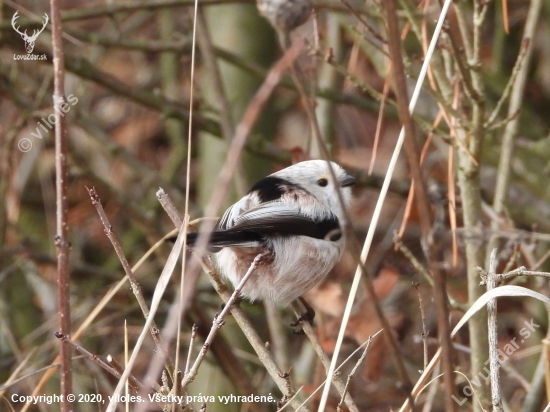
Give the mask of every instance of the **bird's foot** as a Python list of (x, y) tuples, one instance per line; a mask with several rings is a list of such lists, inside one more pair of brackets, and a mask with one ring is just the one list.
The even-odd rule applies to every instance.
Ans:
[[(296, 321), (289, 324), (293, 327), (297, 327), (304, 322), (308, 322), (311, 325), (313, 325), (313, 321), (315, 317), (315, 312), (311, 306), (307, 302), (304, 298), (300, 297), (299, 299), (302, 303), (306, 310), (306, 312), (300, 315)], [(305, 334), (302, 328), (299, 329), (294, 331), (295, 334), (301, 335)]]

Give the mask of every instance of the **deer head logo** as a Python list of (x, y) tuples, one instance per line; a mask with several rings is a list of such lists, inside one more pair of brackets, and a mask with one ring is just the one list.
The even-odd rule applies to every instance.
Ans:
[(16, 21), (18, 17), (18, 11), (16, 11), (12, 19), (12, 26), (17, 33), (19, 33), (25, 42), (25, 47), (28, 54), (32, 53), (35, 45), (35, 42), (38, 36), (44, 29), (49, 20), (49, 19), (46, 13), (44, 15), (44, 22), (42, 28), (39, 30), (34, 30), (33, 36), (28, 36), (26, 32), (21, 32), (17, 26), (16, 28)]

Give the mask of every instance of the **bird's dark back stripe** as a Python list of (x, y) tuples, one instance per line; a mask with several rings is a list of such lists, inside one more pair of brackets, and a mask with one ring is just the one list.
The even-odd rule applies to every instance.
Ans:
[[(289, 236), (306, 236), (314, 238), (335, 241), (342, 237), (338, 220), (334, 215), (329, 218), (319, 221), (315, 221), (304, 216), (282, 217), (280, 219), (266, 218), (243, 222), (225, 230), (215, 233), (256, 233), (263, 238), (274, 235)], [(337, 230), (341, 233), (338, 237)], [(330, 234), (329, 239), (325, 238)]]
[(328, 240), (333, 241), (338, 241), (341, 237), (341, 231), (337, 231), (340, 229), (339, 221), (336, 216), (333, 215), (329, 218), (315, 223), (318, 229), (317, 236), (311, 236), (321, 239), (325, 239), (327, 235), (331, 232), (333, 232)]
[(249, 193), (256, 191), (261, 203), (263, 203), (280, 199), (285, 192), (283, 187), (285, 186), (289, 187), (294, 185), (290, 182), (284, 179), (279, 178), (277, 177), (269, 176), (259, 181), (250, 189)]
[[(334, 215), (329, 218), (319, 221), (314, 221), (303, 217), (294, 219), (283, 219), (278, 222), (255, 222), (254, 227), (232, 227), (223, 231), (216, 231), (211, 234), (209, 245), (221, 247), (225, 245), (238, 245), (239, 243), (262, 242), (271, 236), (307, 236), (313, 238), (331, 241), (338, 241), (341, 237), (341, 231), (338, 220)], [(199, 235), (198, 233), (189, 233), (187, 236), (187, 243), (190, 247), (194, 245)]]

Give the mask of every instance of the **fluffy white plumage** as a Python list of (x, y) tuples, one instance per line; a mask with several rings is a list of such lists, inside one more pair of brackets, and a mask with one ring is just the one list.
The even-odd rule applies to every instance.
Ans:
[[(285, 306), (303, 294), (324, 278), (339, 260), (344, 250), (345, 241), (340, 224), (343, 218), (343, 211), (336, 190), (340, 190), (346, 209), (351, 201), (351, 186), (355, 181), (338, 164), (331, 162), (337, 182), (332, 179), (327, 160), (312, 160), (298, 163), (266, 177), (254, 185), (249, 193), (228, 209), (220, 220), (211, 238), (210, 248), (216, 252), (216, 262), (220, 271), (235, 287), (247, 271), (253, 259), (260, 253), (268, 253), (243, 287), (241, 295), (252, 301), (257, 299), (274, 301), (278, 306)], [(188, 236), (188, 242), (193, 243), (197, 234)]]

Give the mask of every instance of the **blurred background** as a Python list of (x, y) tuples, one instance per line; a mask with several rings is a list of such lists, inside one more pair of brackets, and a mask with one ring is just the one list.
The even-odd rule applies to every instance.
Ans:
[[(284, 53), (279, 34), (259, 12), (254, 2), (246, 0), (201, 0), (197, 23), (195, 73), (191, 83), (194, 11), (191, 0), (95, 1), (61, 1), (65, 53), (68, 139), (71, 320), (75, 331), (124, 273), (85, 187), (95, 187), (128, 261), (132, 264), (174, 227), (154, 195), (161, 186), (184, 215), (187, 151), (191, 143), (190, 217), (199, 218), (211, 197), (236, 127), (271, 67)], [(466, 242), (473, 242), (483, 250), (492, 236), (499, 236), (499, 273), (524, 265), (529, 269), (546, 270), (550, 237), (550, 162), (550, 3), (543, 0), (527, 55), (523, 34), (532, 2), (521, 0), (483, 2), (487, 15), (477, 35), (480, 40), (477, 65), (467, 60), (468, 44), (454, 44), (452, 39), (472, 37), (476, 1), (460, 1), (460, 14), (452, 7), (436, 50), (436, 61), (451, 87), (451, 96), (435, 84), (434, 73), (429, 73), (414, 116), (418, 148), (424, 148), (423, 169), (434, 219), (432, 233), (451, 302), (451, 325), (461, 317), (468, 301)], [(42, 29), (44, 12), (51, 17), (46, 1), (0, 1), (0, 410), (21, 410), (25, 405), (11, 401), (12, 394), (59, 394), (57, 373), (41, 383), (46, 368), (56, 359), (59, 343), (57, 338), (55, 175), (51, 18), (30, 54), (15, 27), (29, 35)], [(255, 181), (294, 162), (323, 156), (304, 107), (312, 105), (330, 156), (358, 179), (350, 212), (353, 236), (360, 245), (364, 240), (385, 172), (401, 127), (391, 81), (383, 4), (379, 1), (318, 0), (306, 23), (286, 35), (306, 43), (294, 66), (298, 76), (286, 73), (264, 106), (251, 131), (223, 207), (239, 199)], [(423, 368), (423, 325), (418, 297), (422, 298), (429, 355), (438, 350), (436, 312), (430, 279), (419, 270), (425, 264), (415, 206), (405, 214), (410, 185), (409, 171), (404, 154), (398, 163), (366, 266), (413, 383)], [(541, 341), (549, 329), (546, 309), (534, 300), (512, 298), (499, 301), (498, 338), (504, 348), (530, 320), (539, 325), (504, 364), (500, 377), (508, 410), (541, 410), (546, 403), (545, 384)], [(229, 316), (189, 392), (194, 395), (281, 395), (233, 319)], [(282, 370), (290, 371), (292, 385), (307, 396), (324, 381), (325, 372), (306, 337), (295, 335), (289, 325), (295, 318), (291, 312), (245, 302), (241, 304)], [(124, 364), (124, 323), (131, 347), (143, 327), (143, 315), (129, 287), (125, 285), (83, 331), (77, 342), (101, 358), (110, 355)], [(400, 408), (408, 393), (399, 384), (387, 344), (381, 334), (375, 338), (351, 382), (350, 393), (361, 411), (384, 411)], [(457, 152), (462, 144), (457, 130), (471, 130), (476, 103), (467, 84), (471, 75), (482, 80), (483, 118), (475, 176), (479, 184), (480, 221), (474, 232), (464, 229)], [(327, 278), (305, 296), (316, 311), (315, 329), (326, 353), (332, 353), (356, 263), (348, 252)], [(413, 89), (440, 7), (438, 1), (400, 1), (398, 11), (409, 97)], [(203, 341), (222, 302), (203, 274), (181, 327), (181, 356), (186, 357), (192, 324), (199, 326), (197, 342)], [(362, 282), (340, 356), (342, 361), (382, 327)], [(118, 380), (74, 351), (73, 393), (110, 395)], [(510, 120), (517, 121), (504, 210), (496, 215), (492, 207), (503, 136)], [(148, 303), (171, 247), (165, 243), (135, 272)], [(466, 327), (455, 340), (454, 368), (470, 376), (469, 335)], [(208, 403), (207, 411), (273, 411), (274, 403)], [(444, 410), (442, 380), (432, 384), (419, 398), (420, 408)], [(180, 280), (175, 275), (154, 320), (161, 327), (177, 297)], [(521, 69), (527, 74), (518, 112), (508, 113), (511, 86)], [(149, 336), (134, 368), (134, 376), (142, 378), (157, 350)], [(511, 281), (548, 295), (546, 277), (528, 277)], [(477, 400), (461, 390), (468, 383), (457, 373), (458, 399), (467, 398), (460, 410), (473, 409)], [(77, 411), (102, 410), (96, 403), (76, 404)], [(57, 411), (60, 405), (38, 404), (28, 410)], [(345, 378), (361, 354), (357, 352), (341, 373)], [(335, 410), (340, 397), (332, 391), (327, 410)], [(45, 60), (23, 60), (18, 56), (31, 54)], [(295, 82), (299, 81), (308, 98), (302, 99)], [(399, 229), (403, 247), (393, 241)], [(314, 410), (320, 394), (307, 403)], [(517, 66), (518, 54), (526, 69)], [(194, 110), (190, 121), (191, 97)]]

